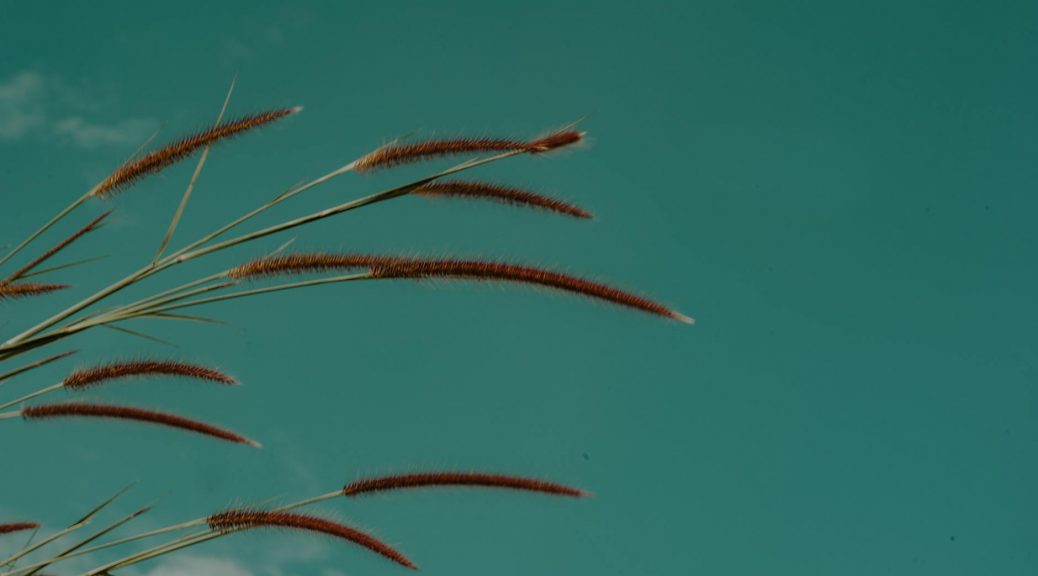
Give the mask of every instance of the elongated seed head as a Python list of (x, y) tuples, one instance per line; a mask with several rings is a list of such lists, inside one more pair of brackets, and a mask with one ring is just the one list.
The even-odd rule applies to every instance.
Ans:
[(25, 282), (19, 282), (15, 283), (0, 283), (0, 300), (29, 297), (42, 295), (68, 288), (68, 285), (60, 284), (52, 284)]
[(309, 272), (366, 268), (373, 279), (428, 279), (437, 278), (476, 281), (498, 281), (541, 286), (576, 294), (692, 324), (692, 319), (653, 300), (598, 282), (540, 268), (517, 264), (479, 260), (437, 259), (352, 254), (296, 253), (263, 258), (243, 264), (230, 270), (229, 277), (239, 280)]
[(93, 195), (97, 197), (107, 197), (129, 186), (145, 176), (156, 173), (171, 165), (187, 158), (202, 148), (270, 123), (298, 112), (300, 107), (277, 109), (246, 116), (220, 124), (177, 141), (160, 149), (156, 150), (136, 159), (132, 159), (121, 166), (94, 188)]
[(497, 153), (512, 152), (535, 154), (541, 154), (579, 143), (584, 137), (584, 132), (566, 129), (534, 140), (525, 140), (510, 138), (478, 138), (466, 137), (428, 140), (417, 142), (394, 144), (384, 146), (358, 159), (353, 166), (356, 172), (364, 172), (393, 167), (438, 158), (463, 154)]
[(340, 523), (310, 515), (282, 512), (259, 511), (244, 509), (232, 509), (208, 517), (208, 525), (212, 530), (221, 532), (237, 530), (264, 528), (276, 528), (293, 529), (323, 534), (351, 542), (361, 546), (408, 568), (417, 569), (417, 566), (401, 553), (382, 541), (362, 531)]
[(487, 200), (509, 205), (526, 207), (554, 212), (578, 218), (592, 218), (591, 214), (579, 207), (561, 200), (518, 188), (491, 183), (453, 180), (449, 181), (436, 181), (417, 188), (411, 193), (419, 196)]
[(105, 383), (113, 380), (133, 377), (152, 376), (173, 376), (191, 378), (231, 385), (238, 384), (234, 378), (220, 371), (199, 365), (185, 362), (168, 360), (136, 360), (124, 362), (115, 362), (77, 370), (68, 375), (64, 380), (64, 386), (69, 389), (81, 389)]
[(235, 443), (247, 444), (256, 447), (261, 447), (258, 443), (235, 433), (204, 422), (162, 412), (132, 407), (87, 403), (58, 403), (40, 405), (23, 408), (21, 412), (22, 417), (28, 420), (39, 420), (72, 417), (114, 419), (120, 419), (152, 424), (184, 430)]
[(347, 484), (342, 491), (344, 495), (349, 496), (398, 490), (435, 486), (454, 486), (499, 488), (577, 497), (582, 497), (587, 495), (583, 490), (548, 481), (523, 477), (489, 473), (441, 471), (382, 476), (360, 479)]

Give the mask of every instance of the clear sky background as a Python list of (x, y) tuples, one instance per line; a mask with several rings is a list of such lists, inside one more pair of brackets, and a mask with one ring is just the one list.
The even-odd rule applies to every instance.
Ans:
[[(238, 78), (231, 114), (299, 103), (305, 113), (213, 150), (175, 243), (195, 237), (303, 179), (317, 176), (403, 133), (531, 136), (585, 116), (591, 145), (553, 158), (524, 158), (480, 172), (487, 179), (530, 186), (580, 203), (598, 216), (590, 222), (501, 207), (403, 198), (299, 231), (296, 248), (511, 258), (588, 275), (638, 290), (698, 318), (692, 327), (544, 291), (444, 283), (337, 286), (222, 305), (205, 310), (230, 325), (135, 324), (179, 344), (173, 349), (105, 330), (76, 338), (79, 357), (0, 387), (1, 399), (57, 380), (72, 367), (115, 358), (168, 355), (223, 367), (245, 383), (235, 391), (166, 381), (98, 390), (91, 398), (153, 406), (203, 417), (257, 437), (266, 447), (258, 451), (148, 427), (99, 422), (0, 423), (0, 517), (36, 518), (58, 527), (133, 479), (140, 482), (118, 512), (159, 499), (140, 527), (152, 527), (271, 497), (294, 499), (334, 489), (361, 474), (440, 468), (484, 469), (542, 476), (586, 487), (596, 496), (580, 502), (516, 494), (435, 490), (323, 505), (319, 511), (370, 529), (410, 554), (428, 575), (717, 575), (1034, 574), (1038, 568), (1038, 485), (1036, 201), (1038, 6), (1034, 2), (800, 1), (581, 3), (110, 2), (0, 2), (0, 232), (5, 243), (19, 239), (114, 168), (157, 129), (159, 143), (210, 124), (233, 77)], [(5, 336), (151, 258), (192, 170), (189, 161), (105, 203), (90, 204), (64, 230), (114, 207), (111, 225), (70, 251), (68, 258), (108, 254), (106, 261), (59, 276), (77, 290), (33, 301), (0, 303), (0, 328)], [(347, 545), (277, 532), (237, 536), (126, 573), (331, 576), (392, 573), (399, 568)], [(349, 175), (290, 203), (266, 224), (402, 182), (428, 167), (361, 177)], [(157, 290), (273, 249), (289, 235), (181, 270), (142, 288)]]

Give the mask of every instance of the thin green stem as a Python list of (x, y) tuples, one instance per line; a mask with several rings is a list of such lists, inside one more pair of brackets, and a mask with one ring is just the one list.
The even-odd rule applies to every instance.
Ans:
[(6, 566), (31, 553), (87, 525), (90, 520), (83, 520), (64, 529), (55, 533), (31, 546), (25, 548), (19, 552), (1, 561), (0, 566)]
[(39, 396), (41, 396), (60, 389), (64, 387), (64, 382), (59, 382), (59, 383), (43, 388), (32, 393), (28, 394), (9, 402), (0, 405), (0, 410), (6, 409)]
[[(95, 576), (117, 568), (121, 568), (182, 549), (233, 533), (237, 530), (223, 531), (206, 530), (196, 532), (115, 561), (88, 572), (86, 576)], [(341, 497), (343, 491), (337, 490), (276, 508), (272, 511), (279, 512), (286, 511)], [(183, 528), (207, 523), (208, 517), (191, 521), (178, 526)]]
[[(431, 176), (394, 188), (339, 205), (202, 248), (191, 248), (204, 244), (238, 224), (233, 223), (202, 239), (164, 258), (155, 266), (149, 265), (14, 337), (0, 346), (0, 353), (14, 349), (34, 336), (90, 306), (127, 287), (169, 267), (206, 255), (342, 213), (408, 194), (415, 189), (439, 178), (525, 153), (521, 151), (512, 151), (493, 156), (465, 162)], [(351, 169), (349, 164), (282, 196), (289, 196), (330, 179)], [(246, 220), (252, 216), (246, 215), (235, 222)], [(263, 206), (249, 214), (262, 212)], [(10, 357), (4, 354), (0, 360)]]
[[(207, 160), (211, 147), (211, 143), (205, 146), (187, 187), (176, 210), (165, 235), (153, 259), (152, 264), (156, 264), (171, 240), (185, 211), (194, 189), (197, 180)], [(218, 126), (222, 120), (235, 87), (236, 77), (231, 83), (215, 123)]]
[(201, 305), (216, 302), (248, 297), (264, 294), (313, 286), (367, 279), (372, 277), (369, 272), (360, 273), (315, 279), (264, 287), (205, 298), (154, 308), (146, 309), (142, 315), (151, 314)]

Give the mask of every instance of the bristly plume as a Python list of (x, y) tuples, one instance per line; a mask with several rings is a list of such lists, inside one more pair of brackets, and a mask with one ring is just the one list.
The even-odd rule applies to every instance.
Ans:
[(539, 154), (549, 152), (580, 143), (585, 138), (585, 132), (568, 129), (564, 129), (547, 135), (538, 139), (529, 142), (527, 146), (527, 152), (534, 154)]
[(436, 158), (461, 154), (515, 152), (520, 153), (539, 154), (548, 152), (580, 142), (585, 133), (572, 130), (562, 130), (534, 140), (522, 140), (507, 138), (455, 138), (431, 140), (409, 143), (386, 145), (358, 159), (354, 166), (354, 171), (363, 172), (403, 165)]
[(60, 284), (50, 284), (26, 282), (20, 283), (0, 283), (0, 300), (26, 297), (37, 296), (68, 288), (68, 285)]
[(351, 482), (344, 487), (343, 494), (350, 497), (364, 494), (423, 487), (440, 486), (488, 487), (537, 492), (576, 497), (585, 497), (587, 493), (579, 489), (556, 483), (528, 478), (497, 474), (457, 472), (422, 472), (361, 479)]
[(0, 535), (29, 530), (33, 530), (39, 528), (40, 524), (33, 522), (19, 522), (15, 523), (0, 523)]
[(77, 370), (68, 375), (64, 380), (64, 387), (70, 389), (81, 389), (118, 379), (143, 376), (177, 376), (211, 381), (231, 385), (238, 384), (234, 378), (217, 370), (194, 364), (184, 362), (167, 360), (134, 360), (136, 361), (115, 362)]
[(260, 258), (237, 266), (228, 271), (228, 277), (237, 280), (243, 280), (294, 274), (326, 272), (326, 271), (365, 268), (396, 263), (402, 259), (392, 257), (357, 254), (307, 253), (291, 253)]
[(93, 189), (93, 195), (97, 197), (108, 197), (121, 189), (130, 185), (146, 175), (156, 173), (173, 164), (187, 158), (202, 148), (293, 114), (299, 111), (299, 107), (278, 109), (247, 116), (219, 124), (208, 129), (177, 141), (165, 147), (147, 154), (137, 159), (132, 159), (117, 169)]
[(234, 509), (212, 515), (208, 519), (208, 524), (211, 529), (218, 532), (260, 528), (287, 528), (319, 533), (345, 540), (361, 546), (408, 568), (417, 569), (417, 566), (401, 553), (390, 546), (370, 535), (354, 528), (329, 520), (309, 515), (281, 512), (268, 512), (243, 509)]
[(97, 229), (100, 225), (112, 212), (108, 211), (98, 217), (42, 254), (14, 272), (0, 283), (9, 283), (17, 280), (31, 271), (83, 236)]
[(475, 281), (500, 281), (542, 286), (589, 297), (691, 324), (693, 319), (654, 301), (601, 283), (548, 270), (517, 264), (475, 260), (414, 258), (347, 254), (299, 253), (262, 258), (243, 264), (230, 270), (228, 274), (233, 279), (261, 278), (286, 274), (346, 269), (367, 268), (373, 279), (457, 279)]
[(132, 407), (86, 403), (59, 403), (34, 406), (23, 408), (20, 412), (24, 419), (33, 420), (68, 417), (106, 418), (121, 419), (154, 424), (180, 429), (231, 442), (246, 444), (256, 447), (261, 447), (258, 443), (230, 431), (202, 422), (167, 413)]
[(450, 180), (452, 181), (436, 181), (422, 186), (414, 190), (412, 194), (421, 196), (442, 197), (488, 200), (510, 205), (529, 207), (558, 213), (580, 218), (591, 218), (592, 214), (575, 205), (553, 198), (510, 186), (481, 182)]

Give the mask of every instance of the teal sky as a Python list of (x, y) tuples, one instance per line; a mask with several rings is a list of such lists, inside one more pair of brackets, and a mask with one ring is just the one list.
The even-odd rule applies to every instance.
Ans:
[[(175, 271), (115, 300), (146, 294), (270, 251), (294, 236), (299, 249), (490, 257), (540, 264), (630, 287), (697, 318), (691, 327), (547, 291), (449, 283), (382, 283), (327, 287), (200, 309), (228, 326), (143, 322), (129, 326), (177, 343), (175, 349), (106, 330), (77, 337), (78, 358), (0, 386), (0, 401), (58, 380), (72, 367), (117, 358), (169, 356), (221, 366), (245, 384), (234, 391), (165, 380), (98, 390), (90, 398), (156, 407), (212, 420), (264, 442), (260, 452), (159, 429), (114, 423), (0, 421), (0, 517), (34, 518), (59, 527), (130, 481), (140, 481), (114, 516), (158, 499), (139, 527), (150, 528), (269, 498), (295, 499), (331, 490), (360, 475), (437, 468), (504, 471), (556, 479), (590, 489), (596, 497), (580, 502), (506, 493), (435, 490), (321, 505), (317, 511), (372, 530), (413, 557), (425, 574), (716, 575), (1034, 574), (1038, 567), (1038, 484), (1036, 200), (1038, 6), (1034, 2), (750, 1), (599, 3), (521, 2), (351, 3), (329, 2), (30, 3), (0, 0), (0, 243), (16, 242), (114, 168), (158, 129), (157, 144), (212, 123), (233, 77), (232, 114), (303, 104), (304, 113), (213, 150), (174, 244), (193, 239), (303, 179), (316, 177), (401, 134), (533, 136), (583, 117), (589, 146), (549, 158), (522, 158), (483, 170), (478, 176), (559, 195), (596, 213), (591, 222), (496, 206), (405, 198), (352, 213)], [(0, 303), (3, 337), (107, 284), (152, 256), (193, 168), (188, 161), (110, 200), (83, 208), (64, 231), (111, 207), (112, 224), (68, 251), (68, 259), (106, 254), (106, 261), (53, 277), (77, 289), (32, 301)], [(125, 573), (142, 575), (329, 576), (391, 573), (399, 568), (350, 546), (285, 532), (232, 537)], [(295, 200), (261, 223), (273, 223), (396, 184), (434, 169), (424, 166), (366, 176), (348, 175)], [(71, 562), (59, 575), (90, 567)]]

